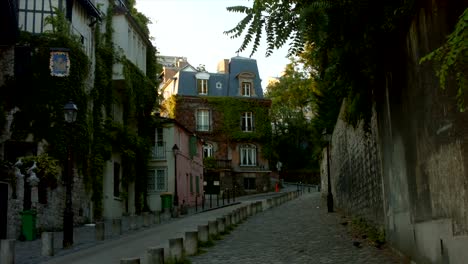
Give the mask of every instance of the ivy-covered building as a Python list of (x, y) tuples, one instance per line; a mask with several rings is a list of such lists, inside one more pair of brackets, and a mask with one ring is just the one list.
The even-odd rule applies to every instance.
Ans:
[(271, 187), (270, 180), (271, 172), (268, 161), (270, 150), (271, 128), (269, 116), (270, 100), (264, 98), (256, 60), (237, 56), (230, 59), (224, 59), (218, 65), (217, 72), (213, 73), (208, 72), (202, 67), (194, 68), (188, 63), (170, 76), (162, 76), (166, 81), (161, 85), (160, 90), (164, 98), (163, 105), (163, 115), (173, 118), (189, 129), (193, 131), (205, 141), (203, 146), (205, 193), (235, 192), (237, 196), (248, 193), (269, 191)]
[[(11, 39), (6, 45), (0, 45), (0, 140), (0, 158), (1, 216), (0, 227), (2, 238), (21, 238), (21, 213), (28, 210), (36, 215), (36, 231), (62, 229), (66, 195), (66, 183), (71, 181), (72, 197), (73, 224), (78, 225), (86, 222), (116, 218), (126, 214), (135, 214), (148, 210), (146, 198), (146, 171), (150, 154), (150, 141), (154, 134), (152, 113), (156, 105), (157, 69), (155, 48), (149, 40), (148, 30), (137, 11), (124, 0), (15, 0), (9, 1), (2, 11), (2, 22), (8, 18), (8, 26), (15, 24), (18, 34), (10, 29), (4, 33)], [(63, 107), (71, 99), (78, 108), (77, 120), (71, 125), (64, 121)], [(38, 183), (33, 185), (30, 180), (34, 174)]]

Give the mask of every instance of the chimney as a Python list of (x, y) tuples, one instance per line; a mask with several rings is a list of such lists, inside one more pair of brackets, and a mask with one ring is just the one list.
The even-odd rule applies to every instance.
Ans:
[(229, 73), (229, 61), (228, 59), (224, 59), (222, 60), (218, 63), (217, 70), (218, 73)]
[(184, 58), (180, 58), (177, 60), (176, 67), (180, 69), (181, 68), (185, 67), (187, 64), (188, 66), (188, 64), (187, 60), (182, 59)]

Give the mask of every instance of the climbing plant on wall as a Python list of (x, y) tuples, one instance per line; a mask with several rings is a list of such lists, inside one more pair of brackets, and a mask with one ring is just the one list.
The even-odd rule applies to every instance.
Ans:
[[(68, 24), (62, 13), (57, 11), (57, 15), (47, 21), (56, 30), (39, 35), (34, 35), (23, 31), (17, 44), (16, 55), (16, 75), (11, 77), (2, 89), (3, 107), (7, 111), (16, 107), (19, 110), (15, 113), (11, 128), (13, 140), (22, 141), (28, 139), (37, 143), (43, 141), (48, 143), (46, 150), (52, 156), (59, 159), (62, 165), (66, 158), (66, 147), (69, 143), (73, 145), (78, 157), (77, 161), (81, 169), (84, 165), (89, 139), (89, 133), (87, 125), (87, 80), (90, 69), (90, 62), (83, 50), (79, 39), (69, 33)], [(51, 76), (49, 64), (51, 50), (57, 49), (66, 50), (69, 55), (69, 59), (71, 63), (69, 75), (63, 77)], [(79, 112), (76, 122), (72, 127), (65, 123), (63, 116), (63, 105), (71, 99), (78, 106)]]
[(455, 80), (457, 84), (457, 101), (459, 110), (463, 113), (466, 109), (465, 100), (465, 94), (468, 89), (468, 76), (467, 78), (468, 64), (467, 60), (468, 52), (468, 7), (459, 18), (454, 30), (451, 34), (448, 35), (447, 40), (443, 45), (425, 56), (420, 61), (421, 64), (427, 61), (433, 61), (437, 63), (435, 67), (436, 74), (439, 79), (439, 86), (444, 89), (451, 73), (455, 76)]

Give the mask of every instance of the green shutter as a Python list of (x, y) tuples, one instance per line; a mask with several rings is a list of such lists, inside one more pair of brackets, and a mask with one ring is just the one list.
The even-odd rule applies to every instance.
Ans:
[(190, 174), (190, 192), (193, 193), (193, 176), (194, 175)]
[(197, 140), (195, 136), (191, 136), (190, 139), (190, 157), (193, 158), (193, 156), (197, 155)]

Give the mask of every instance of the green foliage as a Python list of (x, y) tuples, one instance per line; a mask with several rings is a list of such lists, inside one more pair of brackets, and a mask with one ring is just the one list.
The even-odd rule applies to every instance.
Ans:
[(278, 81), (267, 86), (266, 97), (272, 100), (270, 114), (273, 127), (273, 136), (272, 145), (273, 153), (271, 163), (276, 164), (278, 160), (282, 162), (284, 170), (295, 170), (313, 167), (318, 169), (318, 165), (312, 157), (316, 147), (321, 147), (316, 142), (316, 136), (310, 120), (313, 118), (315, 109), (316, 99), (314, 92), (317, 93), (315, 82), (310, 77), (308, 73), (302, 70), (302, 64), (297, 60), (293, 60), (286, 67), (284, 74)]
[[(223, 121), (220, 131), (214, 131), (215, 133), (219, 133), (226, 136), (228, 138), (233, 141), (245, 141), (249, 142), (252, 141), (269, 143), (271, 136), (271, 125), (269, 115), (269, 105), (268, 101), (263, 101), (244, 99), (229, 97), (210, 97), (205, 99), (216, 108), (218, 112), (223, 113)], [(254, 131), (246, 133), (241, 130), (240, 122), (240, 118), (243, 112), (252, 112), (254, 117), (254, 124), (255, 128)]]
[[(23, 32), (17, 46), (30, 47), (31, 65), (23, 65), (31, 71), (27, 75), (9, 79), (0, 91), (0, 112), (8, 111), (16, 106), (21, 110), (15, 114), (12, 128), (12, 139), (22, 141), (31, 134), (35, 143), (45, 140), (48, 144), (46, 150), (48, 154), (29, 158), (36, 160), (38, 168), (37, 175), (51, 181), (56, 179), (60, 164), (65, 164), (68, 145), (73, 146), (73, 150), (87, 189), (92, 191), (91, 197), (94, 203), (94, 215), (96, 219), (102, 218), (103, 184), (104, 165), (111, 157), (113, 151), (121, 154), (122, 160), (123, 189), (126, 190), (129, 182), (135, 182), (137, 191), (136, 198), (137, 211), (145, 208), (146, 168), (149, 152), (149, 138), (153, 121), (150, 115), (156, 104), (156, 75), (161, 66), (156, 63), (156, 49), (152, 46), (147, 49), (147, 69), (148, 77), (115, 50), (113, 40), (112, 18), (114, 7), (112, 2), (107, 11), (104, 24), (96, 23), (95, 34), (95, 63), (93, 87), (87, 87), (91, 64), (78, 37), (70, 34), (70, 24), (61, 11), (57, 10), (55, 14), (47, 19), (54, 29), (38, 36)], [(49, 64), (50, 48), (68, 48), (71, 63), (70, 75), (66, 77), (54, 77), (50, 75)], [(71, 127), (63, 119), (63, 105), (70, 99), (76, 103), (79, 110), (77, 120)], [(121, 94), (118, 93), (113, 81), (113, 65), (117, 62), (124, 64), (125, 84)], [(121, 99), (124, 106), (124, 123), (119, 125), (113, 122), (112, 107), (114, 103)], [(0, 124), (4, 125), (5, 119), (0, 117)]]
[(446, 87), (447, 79), (454, 73), (457, 84), (457, 103), (460, 111), (464, 112), (466, 109), (464, 98), (465, 93), (468, 88), (468, 78), (466, 74), (468, 70), (467, 66), (468, 48), (468, 7), (459, 18), (454, 30), (447, 38), (447, 41), (440, 47), (421, 58), (420, 63), (423, 63), (429, 61), (433, 61), (437, 63), (438, 67), (436, 70), (436, 75), (439, 79), (440, 87), (444, 89)]
[(267, 57), (276, 49), (288, 43), (290, 55), (298, 55), (310, 66), (312, 77), (316, 80), (317, 96), (316, 114), (318, 119), (315, 123), (317, 132), (326, 129), (331, 130), (336, 121), (342, 100), (347, 99), (346, 119), (351, 124), (355, 126), (360, 119), (370, 120), (372, 106), (371, 101), (376, 82), (382, 82), (384, 77), (382, 73), (381, 52), (397, 40), (396, 33), (414, 11), (414, 0), (380, 1), (356, 0), (340, 0), (336, 1), (322, 0), (297, 0), (291, 1), (269, 0), (254, 0), (252, 7), (227, 7), (228, 11), (245, 14), (244, 18), (233, 28), (224, 33), (236, 39), (244, 34), (244, 39), (238, 51), (246, 50), (249, 44), (253, 45), (252, 54), (256, 52), (263, 32), (265, 32), (267, 45), (266, 53)]
[[(13, 140), (24, 141), (28, 135), (34, 135), (33, 141), (37, 143), (43, 140), (49, 143), (46, 151), (53, 157), (59, 160), (62, 165), (66, 158), (66, 147), (69, 142), (77, 146), (75, 150), (80, 168), (85, 164), (87, 151), (86, 147), (89, 139), (86, 122), (87, 102), (86, 85), (85, 81), (89, 73), (90, 67), (90, 62), (76, 36), (70, 36), (68, 32), (46, 33), (37, 36), (26, 32), (21, 32), (18, 46), (23, 47), (29, 52), (31, 60), (22, 62), (22, 67), (26, 69), (23, 75), (13, 76), (1, 90), (2, 106), (7, 111), (17, 106), (20, 110), (16, 113), (11, 127)], [(51, 48), (67, 48), (71, 64), (69, 76), (61, 77), (51, 76), (49, 66)], [(71, 99), (78, 105), (79, 113), (76, 122), (73, 127), (73, 135), (70, 130), (63, 118), (63, 105)], [(56, 19), (62, 18), (58, 15)]]
[(208, 169), (212, 169), (216, 168), (217, 164), (216, 163), (216, 159), (213, 157), (205, 157), (203, 160), (203, 162), (204, 168)]
[(382, 228), (378, 228), (368, 222), (363, 218), (356, 218), (351, 221), (351, 232), (352, 230), (354, 236), (360, 236), (360, 238), (363, 238), (368, 240), (373, 246), (380, 247), (386, 242), (385, 235), (385, 230)]

